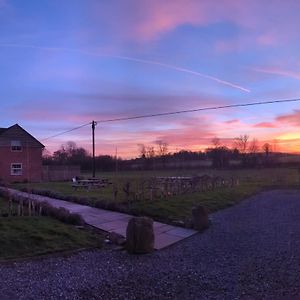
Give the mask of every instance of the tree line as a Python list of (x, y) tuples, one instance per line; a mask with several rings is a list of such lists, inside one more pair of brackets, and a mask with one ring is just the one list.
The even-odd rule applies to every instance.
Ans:
[[(216, 168), (225, 168), (229, 167), (231, 161), (239, 161), (241, 166), (248, 167), (254, 167), (262, 164), (267, 165), (272, 163), (271, 157), (272, 147), (269, 143), (260, 144), (256, 138), (250, 140), (249, 135), (245, 134), (235, 138), (232, 147), (225, 146), (220, 138), (216, 137), (211, 140), (211, 146), (203, 151), (197, 151), (181, 150), (172, 153), (168, 151), (168, 144), (162, 140), (158, 140), (152, 145), (138, 144), (138, 157), (134, 159), (125, 160), (118, 157), (107, 155), (99, 155), (95, 157), (95, 163), (97, 171), (112, 171), (116, 170), (141, 169), (170, 168), (178, 166), (178, 164), (184, 165), (184, 162), (203, 161), (208, 160), (212, 162), (212, 166)], [(46, 151), (43, 155), (43, 165), (79, 165), (84, 172), (92, 169), (93, 160), (91, 155), (86, 149), (77, 146), (75, 142), (69, 141), (52, 154), (52, 155)]]

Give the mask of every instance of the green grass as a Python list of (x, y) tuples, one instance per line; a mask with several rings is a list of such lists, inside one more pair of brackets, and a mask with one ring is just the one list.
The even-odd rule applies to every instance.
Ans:
[[(240, 184), (234, 187), (220, 188), (213, 191), (190, 193), (182, 195), (171, 196), (166, 199), (144, 200), (137, 201), (129, 204), (129, 208), (133, 211), (143, 215), (151, 216), (159, 220), (182, 220), (189, 218), (192, 207), (196, 204), (204, 205), (210, 212), (216, 211), (235, 204), (243, 199), (264, 189), (277, 188), (288, 188), (299, 187), (300, 174), (296, 168), (273, 168), (265, 169), (220, 170), (198, 170), (138, 171), (111, 173), (98, 173), (96, 177), (102, 177), (109, 178), (119, 190), (117, 201), (124, 202), (126, 198), (122, 188), (127, 180), (131, 183), (133, 191), (137, 191), (139, 185), (143, 180), (151, 177), (176, 176), (190, 176), (207, 174), (213, 176), (219, 176), (226, 178), (234, 177), (239, 179)], [(91, 190), (92, 191), (80, 190), (75, 191), (71, 186), (71, 182), (52, 182), (26, 185), (32, 188), (44, 190), (51, 190), (65, 195), (83, 197), (89, 197), (92, 204), (99, 199), (110, 201), (114, 201), (112, 185), (106, 188)], [(91, 174), (85, 174), (87, 178)]]
[[(90, 247), (100, 247), (102, 238), (98, 235), (92, 233), (57, 221), (48, 217), (0, 217), (0, 260), (28, 257), (60, 251), (71, 250)], [(1, 213), (6, 212), (8, 208), (7, 200), (0, 198)]]

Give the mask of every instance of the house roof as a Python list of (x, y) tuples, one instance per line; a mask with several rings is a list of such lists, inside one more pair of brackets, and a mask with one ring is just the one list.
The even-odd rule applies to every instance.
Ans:
[(13, 129), (21, 130), (22, 131), (32, 139), (38, 146), (39, 147), (44, 148), (45, 146), (41, 143), (29, 133), (19, 125), (17, 124), (15, 124), (7, 128), (0, 128), (0, 137), (5, 133), (10, 130)]

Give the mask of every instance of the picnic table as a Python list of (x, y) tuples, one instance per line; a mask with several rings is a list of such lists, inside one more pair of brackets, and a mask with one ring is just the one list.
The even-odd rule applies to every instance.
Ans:
[(73, 178), (72, 181), (72, 187), (75, 189), (79, 188), (83, 188), (89, 190), (92, 188), (98, 188), (105, 187), (110, 184), (112, 183), (107, 179), (94, 178), (84, 179), (79, 179)]

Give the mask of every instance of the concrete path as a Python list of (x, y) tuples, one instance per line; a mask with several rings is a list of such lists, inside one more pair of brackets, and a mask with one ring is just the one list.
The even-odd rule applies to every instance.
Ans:
[[(33, 200), (39, 202), (46, 202), (57, 208), (62, 207), (73, 213), (77, 213), (82, 216), (82, 217), (87, 224), (102, 230), (109, 232), (115, 232), (126, 237), (126, 230), (128, 222), (132, 217), (132, 215), (95, 208), (88, 206), (42, 196), (30, 194), (11, 189), (9, 189), (11, 193), (15, 193), (24, 196), (29, 197)], [(158, 250), (166, 247), (197, 233), (197, 231), (165, 224), (155, 221), (154, 225), (155, 243), (154, 247)]]

